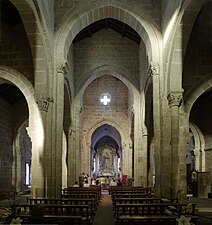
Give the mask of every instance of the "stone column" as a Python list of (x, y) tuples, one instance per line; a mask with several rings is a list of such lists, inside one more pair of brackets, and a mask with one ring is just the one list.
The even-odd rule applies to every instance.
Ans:
[(12, 166), (12, 183), (15, 188), (16, 186), (16, 189), (19, 193), (22, 189), (22, 176), (21, 165), (22, 161), (21, 159), (22, 153), (21, 155), (20, 141), (19, 143), (20, 137), (20, 133), (18, 133), (13, 150), (13, 154), (14, 156)]
[(62, 163), (63, 141), (63, 127), (64, 105), (64, 80), (65, 76), (68, 72), (68, 64), (66, 63), (61, 63), (63, 64), (59, 64), (57, 68), (57, 72), (56, 76), (54, 80), (55, 81), (53, 85), (54, 86), (54, 90), (53, 90), (55, 102), (54, 110), (52, 116), (52, 123), (54, 124), (53, 129), (52, 137), (55, 137), (51, 140), (53, 141), (52, 152), (52, 175), (51, 177), (52, 181), (52, 185), (55, 185), (52, 188), (53, 193), (52, 196), (60, 197), (61, 193), (62, 183)]
[(177, 191), (181, 188), (180, 185), (180, 181), (181, 173), (184, 169), (181, 167), (186, 166), (181, 164), (182, 163), (180, 157), (181, 157), (181, 153), (179, 147), (179, 136), (180, 132), (179, 127), (179, 116), (180, 118), (179, 111), (179, 107), (181, 106), (182, 100), (182, 92), (172, 92), (167, 96), (168, 102), (171, 112), (171, 163), (171, 196), (173, 197), (175, 196)]
[[(37, 102), (40, 113), (42, 117), (43, 122), (44, 134), (44, 151), (37, 156), (36, 165), (42, 167), (40, 172), (38, 172), (42, 174), (36, 174), (37, 179), (42, 180), (44, 187), (44, 191), (43, 195), (46, 197), (60, 197), (61, 193), (62, 183), (62, 159), (63, 137), (63, 122), (64, 100), (64, 77), (68, 70), (66, 64), (59, 64), (54, 73), (56, 75), (52, 77), (52, 91), (51, 96), (45, 94), (41, 94), (39, 98), (37, 98)], [(35, 170), (35, 162), (32, 169)]]
[(51, 191), (52, 183), (50, 182), (51, 178), (51, 171), (50, 173), (49, 169), (51, 166), (51, 151), (52, 147), (51, 138), (51, 134), (52, 126), (49, 125), (48, 121), (52, 119), (49, 118), (51, 114), (49, 109), (53, 104), (53, 98), (48, 96), (47, 98), (45, 94), (41, 94), (39, 98), (37, 98), (37, 103), (39, 111), (39, 113), (42, 119), (42, 125), (37, 122), (36, 122), (35, 126), (39, 126), (40, 132), (40, 136), (44, 135), (43, 136), (43, 143), (44, 144), (40, 145), (38, 140), (37, 139), (34, 135), (30, 135), (31, 131), (27, 129), (28, 133), (32, 140), (32, 179), (33, 197), (40, 197), (51, 196), (52, 192)]
[[(69, 137), (69, 144), (68, 163), (68, 186), (72, 186), (74, 183), (74, 182), (79, 180), (80, 172), (81, 159), (79, 141), (80, 136), (79, 138), (80, 115), (81, 109), (80, 104), (79, 102), (81, 101), (75, 99), (75, 103), (73, 104), (72, 105), (72, 113), (73, 111), (72, 118), (72, 126)], [(85, 171), (81, 171), (81, 173), (83, 172)]]
[(161, 187), (163, 182), (161, 174), (161, 125), (160, 123), (161, 119), (161, 115), (160, 110), (161, 112), (160, 104), (161, 106), (160, 95), (160, 89), (159, 70), (159, 64), (156, 62), (151, 62), (150, 66), (148, 70), (149, 75), (152, 77), (153, 81), (153, 116), (154, 136), (154, 147), (155, 169), (156, 167), (155, 174), (155, 188), (156, 196), (161, 196)]
[(128, 152), (129, 154), (129, 150), (126, 148), (126, 144), (124, 143), (123, 142), (121, 146), (122, 152), (122, 175), (128, 175), (129, 159), (130, 161), (129, 157)]
[[(134, 112), (134, 185), (137, 186), (142, 186), (145, 178), (144, 179), (144, 174), (142, 162), (142, 137), (142, 129), (141, 122), (142, 124), (141, 117), (140, 103), (140, 99), (138, 96), (138, 98), (134, 100), (135, 104), (135, 107), (133, 108)], [(126, 160), (128, 160), (127, 157)]]

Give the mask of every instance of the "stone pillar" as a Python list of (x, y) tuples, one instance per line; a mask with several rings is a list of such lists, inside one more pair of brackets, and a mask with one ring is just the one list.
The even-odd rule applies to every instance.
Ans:
[(41, 94), (40, 97), (37, 97), (37, 104), (39, 111), (39, 113), (42, 119), (42, 124), (38, 125), (40, 123), (36, 123), (35, 126), (39, 126), (41, 137), (43, 134), (43, 143), (44, 144), (40, 145), (36, 137), (36, 135), (30, 135), (31, 131), (27, 129), (28, 133), (32, 140), (32, 183), (33, 197), (40, 197), (51, 196), (52, 193), (51, 190), (52, 183), (50, 182), (51, 172), (49, 172), (49, 168), (51, 167), (51, 145), (52, 147), (51, 138), (51, 134), (52, 126), (49, 126), (48, 121), (48, 120), (52, 120), (48, 117), (51, 115), (49, 110), (50, 106), (50, 104), (53, 104), (53, 98), (48, 96), (47, 98), (45, 94)]
[[(43, 151), (38, 155), (32, 152), (36, 157), (36, 161), (32, 164), (32, 171), (36, 170), (35, 166), (36, 167), (41, 167), (39, 170), (39, 175), (38, 173), (34, 175), (36, 182), (42, 182), (44, 187), (43, 188), (43, 196), (48, 197), (60, 197), (61, 193), (62, 183), (62, 159), (63, 137), (63, 122), (64, 100), (64, 77), (68, 70), (66, 64), (60, 64), (55, 71), (55, 76), (52, 76), (52, 97), (46, 94), (41, 94), (39, 98), (37, 98), (37, 102), (40, 113), (42, 117), (44, 133), (44, 142)], [(35, 197), (40, 196), (40, 195), (35, 194)], [(48, 92), (48, 90), (45, 91)]]
[[(32, 170), (32, 197), (45, 197), (45, 189), (46, 163), (45, 165), (46, 161), (44, 150), (44, 133), (43, 124), (41, 120), (38, 116), (37, 121), (32, 121), (30, 125), (27, 129), (28, 134), (31, 139), (32, 143), (32, 162), (31, 166)], [(38, 131), (39, 129), (39, 133), (37, 133)]]
[(161, 174), (161, 123), (160, 125), (161, 120), (160, 105), (161, 105), (160, 98), (160, 91), (159, 68), (159, 64), (156, 62), (152, 62), (148, 70), (149, 75), (152, 77), (153, 81), (153, 112), (154, 140), (154, 148), (155, 168), (155, 190), (156, 196), (161, 196), (161, 187), (163, 182)]
[(171, 163), (171, 197), (177, 196), (176, 195), (177, 191), (181, 189), (180, 185), (180, 181), (181, 173), (184, 169), (181, 167), (186, 166), (181, 164), (181, 153), (179, 147), (179, 136), (180, 132), (179, 127), (179, 116), (180, 118), (179, 111), (179, 107), (181, 106), (182, 100), (182, 92), (171, 92), (167, 97), (171, 113)]
[(52, 188), (52, 195), (50, 196), (60, 197), (61, 193), (62, 183), (62, 163), (63, 141), (63, 127), (64, 105), (64, 80), (65, 76), (68, 72), (68, 65), (69, 64), (65, 63), (63, 64), (59, 64), (57, 68), (57, 72), (56, 77), (55, 77), (53, 86), (54, 86), (53, 94), (54, 94), (55, 103), (52, 116), (53, 130), (52, 137), (54, 137), (52, 140), (53, 142), (51, 154), (52, 156), (52, 175), (51, 177), (52, 181), (52, 185), (54, 185)]
[[(137, 186), (143, 186), (143, 182), (145, 178), (144, 179), (144, 174), (142, 162), (142, 137), (141, 139), (142, 133), (142, 129), (141, 122), (142, 124), (141, 117), (140, 103), (140, 99), (139, 97), (133, 101), (135, 102), (134, 105), (135, 107), (133, 108), (134, 112), (134, 185)], [(127, 158), (126, 160), (128, 160)]]
[(123, 142), (121, 146), (122, 152), (122, 175), (128, 175), (128, 167), (129, 155), (128, 156), (129, 152), (130, 151), (126, 148), (126, 144), (124, 143)]
[(13, 150), (13, 154), (14, 156), (12, 166), (12, 183), (15, 188), (16, 186), (16, 191), (20, 192), (21, 190), (22, 192), (22, 179), (21, 162), (22, 164), (21, 155), (22, 157), (21, 153), (20, 142), (19, 143), (20, 137), (20, 133), (18, 133)]
[[(68, 163), (68, 186), (72, 186), (73, 185), (75, 181), (79, 180), (80, 172), (79, 167), (80, 169), (81, 161), (80, 148), (79, 143), (80, 143), (79, 139), (80, 133), (79, 135), (80, 116), (81, 108), (79, 102), (81, 101), (74, 100), (76, 101), (72, 106), (73, 118), (72, 122), (72, 126), (69, 137), (69, 144)], [(83, 172), (85, 171), (80, 171)]]

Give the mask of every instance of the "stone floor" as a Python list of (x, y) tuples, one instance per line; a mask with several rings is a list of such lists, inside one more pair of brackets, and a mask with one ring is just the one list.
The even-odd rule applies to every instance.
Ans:
[(212, 198), (198, 198), (192, 197), (191, 200), (192, 203), (196, 203), (196, 213), (200, 218), (198, 224), (199, 225), (212, 225)]
[(115, 222), (113, 216), (112, 202), (111, 198), (108, 193), (103, 193), (101, 202), (97, 210), (96, 215), (94, 220), (93, 225), (115, 225)]

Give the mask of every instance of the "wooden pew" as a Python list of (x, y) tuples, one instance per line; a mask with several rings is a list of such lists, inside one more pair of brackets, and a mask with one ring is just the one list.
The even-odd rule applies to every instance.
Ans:
[(119, 193), (121, 192), (116, 192), (111, 195), (112, 200), (115, 198), (151, 198), (154, 196), (147, 194), (149, 193), (137, 192), (126, 192), (128, 193), (123, 192)]
[[(163, 199), (161, 198), (114, 198), (113, 201), (113, 211), (115, 215), (116, 213), (116, 205), (119, 204), (155, 204), (164, 203)], [(178, 202), (177, 201), (177, 199), (175, 198), (171, 199), (167, 199), (170, 201), (170, 204)]]
[(140, 192), (145, 193), (150, 195), (154, 195), (154, 189), (151, 187), (146, 187), (146, 188), (139, 186), (132, 186), (134, 187), (130, 186), (111, 186), (109, 192), (112, 196), (112, 194), (117, 192), (121, 193), (120, 192), (124, 193), (125, 191), (125, 193), (134, 192), (132, 193), (136, 192)]
[[(178, 202), (177, 204), (171, 203), (158, 203), (154, 204), (116, 204), (115, 213), (115, 220), (117, 225), (120, 224), (132, 224), (136, 223), (155, 224), (168, 224), (168, 225), (177, 223), (176, 222), (176, 216), (170, 216), (165, 213), (165, 209), (169, 206), (179, 206)], [(192, 204), (192, 209), (188, 214), (188, 216), (192, 218), (192, 222), (196, 223), (198, 218), (195, 214), (195, 204)], [(185, 203), (184, 206), (186, 205)]]
[(95, 213), (97, 209), (97, 207), (95, 203), (95, 199), (93, 198), (29, 198), (28, 201), (29, 204), (56, 204), (77, 205), (88, 205), (89, 207), (89, 213), (93, 218), (95, 215)]
[[(45, 224), (49, 224), (62, 225), (83, 225), (82, 218), (81, 216), (71, 216), (55, 215), (44, 215), (43, 220)], [(32, 222), (30, 222), (30, 218), (31, 218), (29, 214), (25, 214), (27, 215), (20, 215), (20, 217), (22, 220), (22, 224), (28, 224)]]
[(73, 198), (78, 199), (94, 199), (94, 204), (97, 209), (97, 207), (98, 205), (100, 201), (99, 201), (97, 196), (96, 194), (88, 193), (83, 193), (85, 192), (80, 193), (76, 192), (77, 193), (63, 194), (62, 193), (61, 198), (68, 199), (75, 199)]
[[(70, 220), (72, 216), (72, 220), (73, 219), (77, 216), (77, 217), (81, 217), (81, 222), (82, 224), (91, 225), (93, 221), (93, 217), (89, 214), (89, 206), (87, 205), (74, 205), (56, 204), (42, 204), (42, 205), (44, 208), (44, 214), (46, 218), (49, 216), (52, 218), (52, 216), (55, 216), (62, 220), (64, 219), (65, 220), (67, 216), (71, 216), (70, 218)], [(19, 204), (18, 206), (23, 208), (26, 215), (25, 214), (25, 218), (28, 213), (29, 216), (33, 206), (33, 204)]]
[(95, 194), (97, 195), (97, 199), (100, 200), (101, 198), (101, 191), (100, 187), (95, 186), (91, 186), (89, 187), (70, 187), (62, 189), (62, 194), (68, 194), (77, 193), (75, 192), (80, 193), (90, 193)]

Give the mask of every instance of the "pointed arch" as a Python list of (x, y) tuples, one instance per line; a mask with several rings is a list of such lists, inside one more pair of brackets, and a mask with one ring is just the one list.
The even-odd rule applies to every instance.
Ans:
[(110, 17), (121, 21), (127, 24), (133, 28), (141, 37), (145, 44), (149, 62), (153, 61), (156, 62), (160, 61), (160, 43), (161, 37), (158, 31), (154, 22), (144, 11), (137, 13), (133, 12), (133, 8), (127, 10), (124, 6), (113, 3), (113, 4), (107, 2), (103, 4), (100, 3), (95, 5), (95, 7), (85, 12), (77, 12), (82, 16), (76, 17), (74, 13), (71, 18), (68, 12), (64, 18), (64, 22), (61, 26), (61, 29), (57, 31), (56, 46), (56, 54), (58, 63), (62, 63), (67, 60), (67, 56), (72, 42), (75, 36), (84, 28), (94, 22), (102, 19)]
[(32, 168), (36, 168), (32, 174), (32, 196), (38, 196), (36, 195), (43, 196), (44, 176), (44, 161), (41, 162), (41, 157), (43, 157), (44, 143), (44, 130), (41, 116), (34, 95), (34, 89), (30, 82), (21, 74), (17, 71), (13, 69), (4, 66), (0, 66), (0, 78), (13, 84), (18, 87), (25, 97), (28, 105), (29, 113), (29, 127), (27, 130), (32, 142)]
[(203, 134), (199, 128), (193, 123), (190, 123), (189, 126), (194, 136), (195, 148), (192, 150), (194, 150), (195, 160), (195, 169), (201, 172), (205, 172), (205, 142)]
[(212, 87), (212, 77), (211, 79), (212, 73), (210, 73), (205, 77), (200, 80), (196, 86), (192, 88), (192, 92), (191, 90), (187, 96), (186, 95), (185, 102), (185, 112), (189, 114), (191, 110), (193, 105), (198, 98), (205, 92), (211, 89)]
[[(169, 43), (167, 41), (167, 45), (166, 49), (170, 49), (167, 54), (167, 59), (170, 63), (168, 65), (167, 72), (164, 79), (166, 91), (169, 93), (171, 91), (182, 91), (182, 75), (184, 58), (187, 46), (193, 26), (196, 18), (201, 8), (203, 1), (194, 0), (185, 0), (180, 7), (179, 12), (177, 10), (176, 13), (175, 24), (173, 32), (170, 32)], [(176, 79), (176, 72), (177, 71), (178, 76)]]

